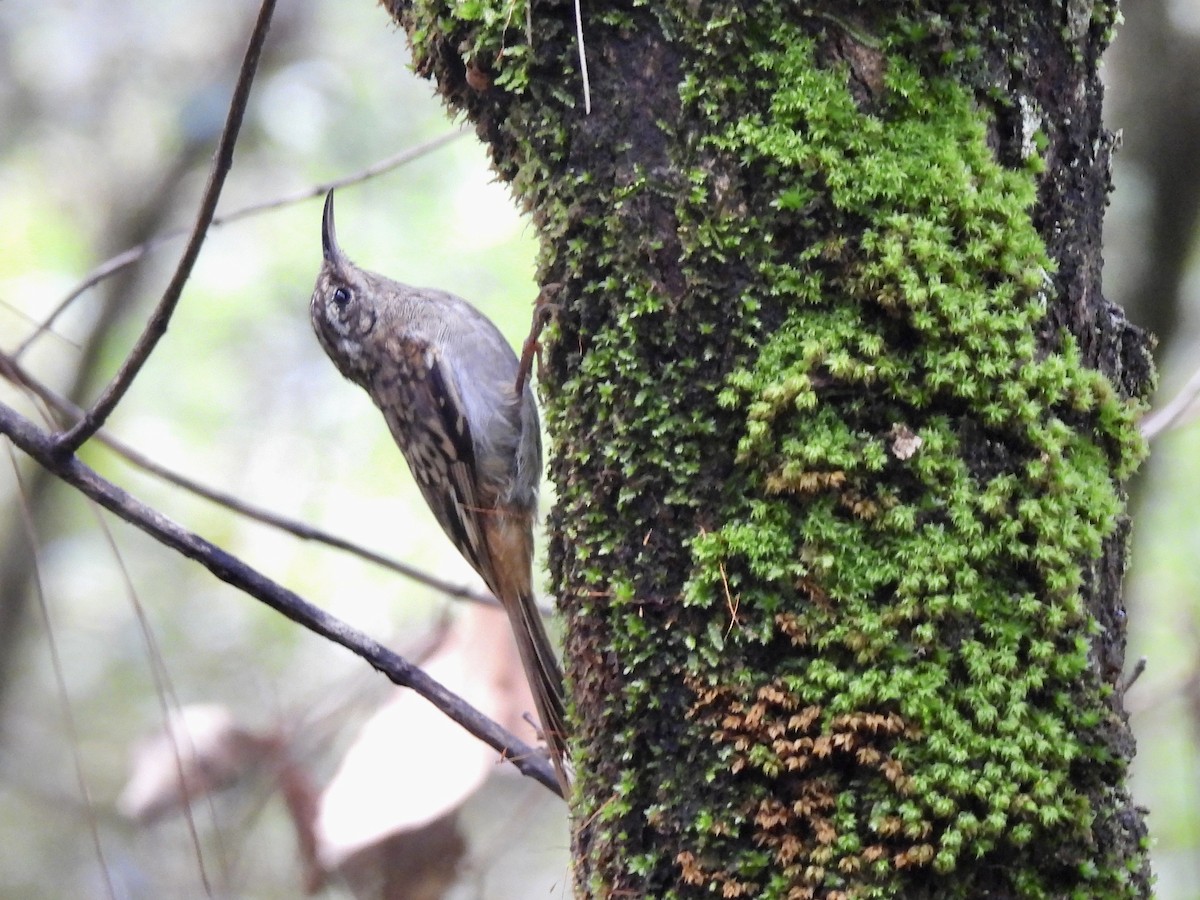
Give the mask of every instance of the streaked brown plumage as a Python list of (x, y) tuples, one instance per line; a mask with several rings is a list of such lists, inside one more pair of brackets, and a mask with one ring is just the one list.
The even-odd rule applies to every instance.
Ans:
[(542, 464), (537, 412), (530, 387), (516, 395), (518, 358), (493, 323), (466, 301), (443, 291), (412, 287), (354, 266), (336, 244), (332, 190), (326, 199), (323, 221), (323, 262), (309, 308), (319, 342), (342, 374), (365, 389), (381, 411), (426, 501), (441, 527), (506, 609), (536, 703), (538, 715), (564, 794), (568, 787), (561, 671), (536, 605), (532, 585), (533, 526)]

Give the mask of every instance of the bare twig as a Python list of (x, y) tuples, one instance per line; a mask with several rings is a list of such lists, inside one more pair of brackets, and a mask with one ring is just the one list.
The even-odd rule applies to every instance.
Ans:
[(304, 627), (354, 652), (398, 685), (411, 688), (468, 731), (497, 750), (522, 772), (561, 796), (561, 792), (547, 759), (496, 723), (487, 718), (414, 665), (367, 636), (271, 580), (226, 551), (186, 529), (99, 476), (75, 457), (60, 456), (53, 438), (5, 404), (0, 404), (0, 433), (8, 436), (18, 447), (54, 475), (168, 547), (201, 564), (221, 580), (259, 600)]
[[(329, 190), (360, 183), (390, 171), (422, 157), (469, 133), (464, 129), (449, 132), (380, 160), (351, 174), (268, 200), (245, 206), (223, 215), (213, 215), (209, 230), (249, 217), (325, 196)], [(11, 355), (17, 359), (44, 333), (49, 330), (61, 314), (81, 295), (107, 278), (135, 263), (162, 246), (189, 233), (187, 229), (174, 229), (130, 248), (100, 264), (85, 276), (58, 304), (45, 320), (38, 324), (38, 328), (21, 342)]]
[[(496, 606), (499, 602), (491, 595), (453, 583), (302, 522), (288, 518), (250, 504), (231, 494), (214, 489), (166, 467), (114, 437), (102, 429), (95, 435), (96, 440), (133, 465), (167, 482), (248, 518), (281, 530), (301, 539), (321, 543), (352, 554), (455, 598)], [(82, 410), (33, 377), (11, 356), (0, 353), (0, 376), (30, 391), (50, 407), (72, 422), (84, 414)]]
[(275, 0), (263, 0), (236, 83), (225, 123), (218, 144), (208, 182), (192, 232), (173, 276), (139, 339), (116, 375), (87, 414), (68, 431), (54, 437), (55, 454), (65, 459), (70, 456), (101, 427), (131, 385), (166, 330), (204, 241), (227, 174), (232, 165), (232, 156), (275, 5)]
[(1119, 691), (1122, 696), (1130, 689), (1146, 670), (1148, 661), (1147, 657), (1143, 656), (1138, 658), (1133, 668), (1120, 686)]
[(574, 11), (578, 52), (580, 63), (586, 114), (590, 115), (591, 108), (590, 85), (583, 31), (580, 0), (574, 0)]
[[(182, 801), (182, 812), (201, 882), (208, 896), (213, 896), (203, 843), (200, 839), (194, 812), (195, 799), (191, 781), (185, 773), (184, 756), (179, 739), (185, 736), (190, 742), (191, 734), (184, 731), (182, 735), (170, 726), (173, 711), (178, 713), (182, 708), (171, 681), (169, 672), (144, 607), (137, 592), (134, 582), (106, 518), (98, 504), (91, 502), (89, 507), (111, 553), (118, 570), (141, 634), (159, 707), (163, 732), (169, 744)], [(229, 886), (229, 873), (221, 831), (218, 827), (214, 831), (225, 888)], [(210, 793), (204, 797), (213, 823), (218, 822), (212, 797)], [(197, 755), (193, 745), (189, 750), (192, 757)]]
[(223, 216), (213, 218), (213, 226), (222, 225), (261, 213), (285, 207), (316, 198), (323, 198), (330, 190), (337, 189), (366, 181), (430, 154), (444, 146), (469, 134), (468, 130), (460, 128), (446, 133), (382, 159), (348, 175), (314, 185), (274, 199), (243, 207)]
[(34, 336), (48, 333), (57, 338), (65, 344), (78, 350), (82, 349), (79, 343), (58, 332), (54, 331), (52, 327), (60, 311), (56, 310), (50, 319), (39, 319), (10, 303), (5, 301), (0, 301), (0, 305), (9, 310), (14, 314), (23, 319), (30, 325), (34, 326), (34, 332), (17, 346), (16, 353), (23, 352)]
[(51, 330), (57, 320), (76, 299), (89, 289), (109, 277), (121, 271), (139, 260), (145, 255), (186, 232), (181, 229), (146, 241), (111, 258), (94, 269), (62, 299), (46, 318), (38, 324), (37, 328), (20, 343), (13, 352), (14, 357), (19, 357), (39, 338), (45, 333)]
[(1167, 404), (1144, 417), (1140, 425), (1142, 435), (1148, 442), (1153, 440), (1169, 429), (1191, 409), (1200, 395), (1200, 368), (1189, 379), (1185, 385)]
[(61, 652), (45, 594), (39, 564), (41, 554), (33, 517), (25, 500), (27, 495), (15, 453), (10, 443), (7, 448), (20, 497), (21, 520), (34, 560), (32, 581), (42, 619), (56, 685), (62, 704), (63, 723), (69, 739), (76, 778), (94, 850), (108, 898), (115, 900), (116, 894), (96, 820), (95, 811), (83, 765), (79, 732), (66, 684)]

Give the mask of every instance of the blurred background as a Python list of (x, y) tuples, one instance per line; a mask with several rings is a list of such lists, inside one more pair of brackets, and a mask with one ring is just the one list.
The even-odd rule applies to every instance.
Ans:
[[(7, 450), (0, 460), (0, 897), (295, 897), (323, 866), (326, 896), (348, 896), (382, 868), (371, 855), (390, 852), (428, 864), (405, 877), (414, 897), (519, 898), (569, 896), (568, 837), (562, 805), (541, 788), (462, 748), (451, 754), (435, 720), (398, 725), (376, 712), (402, 702), (360, 660), (299, 628), (106, 514)], [(137, 0), (6, 0), (0, 4), (0, 349), (13, 353), (95, 265), (155, 235), (190, 226), (255, 9), (241, 0), (186, 5)], [(480, 584), (433, 524), (367, 395), (341, 379), (312, 337), (306, 308), (320, 258), (318, 198), (213, 229), (166, 337), (110, 423), (109, 432), (165, 467), (280, 515), (309, 523), (471, 590)], [(1200, 195), (1200, 0), (1144, 0), (1132, 5), (1105, 66), (1109, 127), (1124, 133), (1106, 232), (1106, 294), (1159, 338), (1160, 405), (1200, 368), (1200, 275), (1193, 256)], [(279, 5), (218, 214), (313, 188), (455, 131), (428, 84), (409, 73), (406, 40), (376, 5), (327, 1)], [(1139, 748), (1133, 789), (1149, 815), (1161, 899), (1194, 898), (1200, 879), (1200, 515), (1200, 427), (1184, 423), (1161, 436), (1133, 489), (1134, 557), (1128, 585), (1129, 665), (1144, 656), (1148, 666), (1127, 697)], [(468, 134), (382, 176), (338, 191), (339, 240), (354, 261), (414, 284), (440, 286), (472, 299), (519, 345), (536, 295), (533, 234)], [(421, 659), (486, 707), (506, 663), (483, 660), (478, 639), (498, 627), (486, 611), (346, 554), (260, 524), (149, 475), (93, 440), (83, 459), (147, 503), (404, 654)], [(183, 249), (178, 239), (83, 294), (21, 354), (21, 363), (64, 395), (93, 399), (127, 353)], [(296, 833), (293, 812), (308, 802), (321, 809), (315, 849)], [(170, 805), (180, 763), (189, 768), (190, 818)], [(3, 381), (0, 399), (36, 419), (42, 411)], [(174, 722), (180, 757), (144, 739)], [(376, 820), (369, 809), (416, 810)]]

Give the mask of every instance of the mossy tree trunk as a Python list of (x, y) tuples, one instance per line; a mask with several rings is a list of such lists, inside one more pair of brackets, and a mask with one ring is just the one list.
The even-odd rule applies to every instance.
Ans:
[(1132, 747), (1119, 696), (1124, 644), (1120, 589), (1126, 550), (1123, 484), (1143, 452), (1133, 421), (1151, 378), (1146, 342), (1100, 294), (1100, 235), (1112, 137), (1103, 129), (1096, 67), (1115, 17), (1115, 2), (843, 3), (583, 3), (592, 113), (585, 115), (573, 3), (389, 2), (412, 41), (417, 69), (434, 77), (448, 104), (471, 118), (541, 235), (540, 278), (563, 283), (543, 387), (558, 502), (550, 520), (551, 584), (565, 617), (579, 780), (574, 807), (577, 894), (598, 897), (1146, 897), (1145, 828), (1124, 784)]

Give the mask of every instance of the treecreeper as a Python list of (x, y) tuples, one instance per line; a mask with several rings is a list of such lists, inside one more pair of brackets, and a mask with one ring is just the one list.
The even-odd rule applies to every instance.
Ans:
[(555, 771), (566, 797), (569, 785), (561, 669), (535, 601), (532, 583), (533, 531), (542, 458), (537, 408), (529, 385), (518, 385), (518, 356), (494, 324), (466, 300), (445, 291), (410, 286), (355, 266), (341, 251), (336, 240), (332, 190), (326, 197), (322, 227), (323, 260), (310, 304), (311, 321), (321, 346), (343, 375), (366, 390), (381, 412), (424, 498), (445, 533), (507, 611)]

